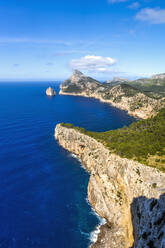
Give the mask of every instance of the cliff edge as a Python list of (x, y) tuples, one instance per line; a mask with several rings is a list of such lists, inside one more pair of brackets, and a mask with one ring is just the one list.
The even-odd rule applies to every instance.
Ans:
[(88, 197), (89, 201), (95, 210), (99, 215), (107, 220), (107, 224), (102, 227), (98, 240), (93, 246), (95, 248), (126, 248), (133, 247), (140, 248), (145, 247), (154, 248), (165, 248), (165, 175), (165, 174), (157, 169), (146, 166), (135, 161), (120, 157), (112, 153), (102, 144), (93, 138), (78, 131), (73, 128), (69, 128), (58, 124), (55, 129), (55, 136), (61, 146), (78, 156), (89, 172), (90, 176), (88, 187)]

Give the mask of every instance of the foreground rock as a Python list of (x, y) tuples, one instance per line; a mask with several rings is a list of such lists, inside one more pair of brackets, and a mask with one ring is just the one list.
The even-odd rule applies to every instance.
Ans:
[(50, 87), (46, 89), (46, 95), (49, 96), (55, 96), (56, 95), (56, 91), (52, 88)]
[(94, 79), (86, 76), (82, 73), (76, 70), (70, 78), (62, 83), (60, 87), (61, 88), (60, 93), (61, 94), (85, 96), (86, 97), (93, 97), (98, 99), (101, 101), (109, 103), (114, 106), (121, 109), (127, 111), (131, 115), (141, 118), (146, 119), (152, 116), (152, 115), (156, 115), (159, 110), (165, 105), (165, 99), (157, 99), (150, 97), (140, 90), (130, 85), (124, 83), (116, 85), (107, 84), (107, 83), (103, 84)]
[(78, 156), (86, 167), (90, 174), (90, 178), (88, 188), (88, 199), (95, 210), (99, 215), (107, 220), (107, 224), (101, 228), (101, 232), (97, 242), (92, 246), (95, 248), (125, 248), (134, 247), (139, 248), (146, 247), (165, 248), (165, 174), (153, 168), (145, 166), (137, 162), (120, 157), (114, 154), (111, 154), (108, 149), (94, 139), (72, 128), (64, 127), (60, 124), (56, 126), (55, 133), (55, 137), (64, 148)]

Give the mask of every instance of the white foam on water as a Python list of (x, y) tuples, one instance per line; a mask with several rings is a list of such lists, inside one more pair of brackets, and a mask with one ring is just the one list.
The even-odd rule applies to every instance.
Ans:
[[(99, 222), (99, 223), (95, 228), (90, 234), (90, 235), (83, 232), (81, 233), (84, 235), (89, 235), (90, 243), (89, 248), (97, 241), (99, 233), (100, 233), (100, 228), (101, 226), (106, 224), (106, 220), (105, 219), (100, 217), (95, 211), (89, 202), (88, 198), (86, 198), (87, 203), (89, 204), (92, 210), (91, 209), (91, 214), (95, 215), (98, 218)], [(75, 154), (71, 153), (70, 153), (69, 157), (70, 156), (76, 159), (80, 162), (82, 168), (86, 169), (85, 170), (87, 169), (83, 166), (82, 162)]]
[(91, 213), (97, 217), (99, 221), (99, 223), (95, 228), (90, 234), (90, 243), (89, 247), (90, 247), (97, 241), (99, 233), (100, 233), (100, 228), (101, 226), (106, 224), (106, 220), (105, 219), (100, 217), (95, 211), (90, 204), (88, 198), (86, 198), (87, 203), (90, 205), (92, 210)]
[(90, 237), (90, 242), (91, 240), (90, 248), (91, 246), (92, 245), (97, 241), (99, 233), (100, 233), (100, 230), (101, 226), (106, 224), (106, 220), (99, 217), (100, 223), (100, 224), (96, 226), (95, 230), (91, 232)]
[(80, 163), (82, 168), (86, 170), (85, 166), (81, 163), (83, 162), (78, 158), (78, 156), (72, 153), (70, 153), (69, 156), (77, 160), (78, 160), (79, 164)]

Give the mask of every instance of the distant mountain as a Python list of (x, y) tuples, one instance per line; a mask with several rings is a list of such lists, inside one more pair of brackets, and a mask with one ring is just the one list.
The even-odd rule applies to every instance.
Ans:
[(145, 92), (145, 94), (147, 94), (152, 97), (159, 98), (165, 97), (165, 76), (164, 78), (160, 78), (156, 76), (154, 76), (150, 79), (140, 79), (133, 81), (128, 84), (130, 84), (135, 87)]
[(142, 91), (147, 95), (150, 97), (156, 98), (160, 98), (165, 97), (165, 73), (161, 74), (158, 74), (154, 75), (150, 78), (142, 78), (135, 80), (130, 80), (122, 78), (114, 78), (113, 80), (109, 80), (105, 82), (109, 84), (112, 86), (122, 84), (128, 84)]
[(125, 83), (127, 83), (131, 81), (131, 80), (124, 78), (115, 77), (111, 80), (107, 80), (105, 83), (109, 84), (113, 86), (114, 85)]
[(87, 88), (92, 89), (90, 90), (95, 89), (101, 84), (98, 81), (90, 77), (85, 76), (84, 74), (77, 70), (75, 70), (72, 76), (68, 79), (64, 81), (61, 85), (61, 89), (60, 93), (80, 93)]
[(157, 74), (152, 76), (152, 79), (165, 79), (165, 73), (161, 73), (163, 74)]
[[(165, 104), (165, 99), (157, 99), (153, 98), (152, 93), (151, 95), (147, 94), (142, 89), (143, 84), (140, 84), (141, 81), (126, 81), (126, 83), (122, 82), (121, 81), (114, 85), (110, 83), (102, 83), (90, 77), (86, 76), (76, 69), (73, 74), (69, 79), (64, 81), (60, 86), (61, 90), (60, 89), (60, 94), (64, 94), (77, 95), (96, 98), (104, 102), (107, 102), (118, 108), (128, 111), (129, 114), (145, 119), (151, 116), (156, 114), (159, 109)], [(137, 83), (138, 87), (135, 87)]]

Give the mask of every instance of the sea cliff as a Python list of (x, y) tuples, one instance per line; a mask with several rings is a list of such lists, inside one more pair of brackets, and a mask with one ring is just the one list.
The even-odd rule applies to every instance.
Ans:
[(106, 219), (107, 224), (101, 228), (101, 232), (97, 241), (93, 246), (95, 248), (124, 248), (135, 247), (139, 248), (146, 247), (165, 247), (165, 193), (165, 174), (159, 170), (146, 166), (135, 161), (122, 158), (117, 155), (111, 153), (104, 145), (92, 138), (72, 128), (68, 128), (58, 124), (55, 129), (55, 136), (61, 146), (78, 156), (90, 174), (90, 177), (88, 187), (88, 197), (89, 201), (97, 213), (102, 217)]
[(131, 115), (139, 118), (146, 119), (152, 116), (157, 114), (157, 113), (165, 104), (165, 98), (157, 99), (148, 95), (143, 91), (135, 87), (131, 86), (131, 82), (125, 83), (120, 83), (116, 85), (105, 83), (104, 84), (90, 77), (86, 76), (82, 73), (76, 70), (75, 70), (73, 74), (69, 79), (64, 81), (61, 85), (59, 94), (66, 95), (71, 95), (88, 97), (92, 97), (100, 100), (100, 101), (108, 103), (116, 107), (126, 111)]

